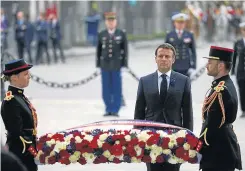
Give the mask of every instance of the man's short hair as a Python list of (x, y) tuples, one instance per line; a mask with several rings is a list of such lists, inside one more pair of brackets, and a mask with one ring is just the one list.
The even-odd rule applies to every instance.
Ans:
[(226, 70), (230, 71), (232, 67), (232, 63), (230, 62), (224, 62), (225, 68)]
[(176, 55), (176, 51), (174, 47), (172, 45), (168, 43), (163, 43), (165, 44), (161, 44), (160, 47), (159, 45), (155, 51), (155, 56), (157, 56), (157, 54), (158, 50), (162, 48), (163, 49), (171, 49), (173, 53), (174, 58)]

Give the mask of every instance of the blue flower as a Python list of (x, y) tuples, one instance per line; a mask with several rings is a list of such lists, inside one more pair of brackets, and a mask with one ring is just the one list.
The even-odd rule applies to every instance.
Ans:
[(131, 163), (131, 157), (127, 155), (124, 155), (123, 160), (128, 163)]
[(101, 133), (102, 131), (100, 129), (96, 129), (92, 131), (91, 134), (93, 136), (95, 136)]
[(115, 132), (116, 134), (116, 130), (114, 129), (109, 129), (108, 132), (110, 132), (114, 134)]
[(114, 144), (114, 139), (113, 141), (112, 136), (108, 136), (106, 140), (105, 141), (110, 144)]

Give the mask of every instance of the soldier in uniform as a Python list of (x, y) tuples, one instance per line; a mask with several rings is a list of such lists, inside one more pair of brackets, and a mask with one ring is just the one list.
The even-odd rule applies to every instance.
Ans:
[(0, 15), (1, 19), (1, 50), (2, 52), (8, 48), (7, 38), (8, 32), (8, 28), (9, 26), (8, 21), (4, 13), (4, 11), (1, 7), (1, 17)]
[(34, 159), (37, 154), (36, 148), (37, 122), (37, 115), (35, 109), (27, 98), (24, 94), (24, 88), (28, 86), (30, 77), (30, 74), (28, 70), (33, 66), (28, 64), (22, 59), (18, 59), (5, 64), (5, 69), (3, 72), (4, 76), (3, 79), (10, 82), (6, 95), (2, 103), (1, 110), (1, 114), (5, 127), (7, 131), (7, 140), (6, 144), (8, 147), (10, 152), (14, 153), (23, 163), (29, 171), (37, 171), (37, 166)]
[(37, 45), (36, 60), (36, 64), (40, 64), (39, 63), (42, 59), (43, 51), (45, 48), (47, 59), (48, 64), (50, 64), (50, 56), (48, 52), (48, 32), (49, 28), (48, 23), (45, 18), (45, 14), (43, 13), (41, 13), (37, 22), (36, 23), (36, 31)]
[(192, 73), (195, 68), (196, 70), (196, 51), (195, 42), (193, 34), (188, 31), (184, 30), (185, 28), (185, 23), (188, 18), (187, 14), (179, 13), (174, 15), (173, 15), (172, 19), (174, 22), (175, 30), (172, 31), (167, 34), (166, 39), (166, 43), (168, 43), (175, 47), (176, 51), (176, 60), (174, 64), (173, 65), (173, 70), (174, 70), (184, 75), (188, 76)]
[(56, 52), (58, 48), (60, 52), (60, 57), (62, 62), (65, 63), (65, 58), (61, 44), (61, 38), (62, 38), (61, 36), (60, 23), (57, 18), (54, 14), (50, 14), (49, 18), (50, 20), (49, 26), (50, 28), (50, 38), (53, 46), (54, 60), (56, 64), (58, 61), (57, 53)]
[(202, 158), (200, 162), (200, 168), (204, 171), (233, 171), (236, 169), (242, 170), (240, 148), (238, 142), (235, 132), (234, 132), (232, 123), (236, 120), (238, 105), (237, 93), (234, 85), (229, 75), (232, 65), (232, 59), (234, 51), (233, 49), (222, 48), (222, 47), (211, 46), (209, 54), (208, 60), (207, 67), (206, 65), (208, 75), (214, 77), (208, 96), (205, 98), (204, 103), (202, 110), (202, 115), (203, 123), (200, 136), (200, 140), (203, 144), (202, 148), (197, 149), (202, 154)]
[(98, 36), (97, 53), (96, 66), (101, 68), (102, 78), (102, 92), (103, 98), (106, 108), (106, 112), (103, 116), (110, 116), (108, 115), (118, 116), (118, 113), (121, 106), (122, 87), (121, 68), (128, 66), (128, 46), (126, 34), (121, 30), (116, 28), (117, 22), (116, 18), (116, 14), (112, 12), (107, 12), (105, 15), (107, 29), (100, 32)]
[[(243, 38), (235, 42), (234, 47), (235, 53), (234, 51), (233, 67), (231, 73), (233, 76), (235, 73), (235, 69), (236, 71), (236, 76), (239, 89), (240, 99), (242, 113), (241, 117), (245, 117), (245, 22), (239, 24)], [(236, 64), (237, 63), (239, 64)]]

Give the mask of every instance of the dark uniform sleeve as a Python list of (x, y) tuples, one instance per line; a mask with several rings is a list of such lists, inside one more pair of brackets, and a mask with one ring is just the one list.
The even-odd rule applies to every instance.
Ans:
[[(222, 120), (222, 111), (219, 102), (218, 98), (217, 96), (214, 102), (208, 112), (208, 117), (205, 119), (207, 119), (206, 124), (202, 130), (200, 139), (203, 143), (203, 147), (210, 145), (218, 138), (217, 136), (217, 132), (219, 131)], [(229, 106), (230, 100), (231, 100), (231, 96), (228, 91), (228, 90), (225, 89), (224, 91), (221, 91), (222, 95), (222, 98), (224, 106)]]
[(191, 40), (192, 40), (190, 45), (191, 53), (192, 53), (191, 60), (191, 68), (196, 69), (196, 57), (197, 59), (196, 54), (196, 45), (194, 36), (191, 32)]
[(165, 39), (165, 43), (170, 43), (169, 40), (169, 34), (168, 32)]
[(123, 31), (122, 33), (123, 37), (122, 48), (121, 46), (122, 52), (123, 63), (122, 66), (124, 67), (128, 67), (128, 43), (127, 38), (126, 31)]
[(192, 101), (191, 84), (190, 80), (187, 76), (187, 78), (185, 86), (183, 98), (182, 103), (183, 119), (183, 127), (188, 129), (192, 131), (193, 131), (193, 114)]
[(25, 134), (23, 131), (23, 122), (22, 118), (20, 114), (20, 108), (22, 108), (18, 105), (16, 103), (14, 99), (13, 99), (9, 101), (4, 101), (4, 106), (1, 112), (3, 121), (5, 125), (6, 129), (9, 133), (12, 138), (17, 140), (18, 142), (19, 140), (20, 145), (23, 149), (20, 150), (18, 149), (15, 154), (19, 156), (21, 152), (24, 153), (28, 150), (30, 146), (35, 146), (33, 143), (33, 137)]
[(101, 33), (98, 34), (98, 40), (97, 38), (98, 41), (96, 51), (96, 67), (100, 67), (100, 60), (101, 56), (102, 46), (100, 36), (101, 38)]
[(137, 93), (136, 103), (135, 106), (134, 119), (138, 119), (143, 120), (145, 119), (145, 112), (146, 104), (144, 92), (143, 88), (142, 77), (139, 82)]
[(232, 67), (231, 74), (234, 75), (235, 73), (235, 71), (236, 67), (235, 69), (236, 65), (237, 55), (238, 52), (236, 51), (238, 51), (237, 46), (237, 42), (235, 42), (234, 45), (234, 53), (232, 63)]

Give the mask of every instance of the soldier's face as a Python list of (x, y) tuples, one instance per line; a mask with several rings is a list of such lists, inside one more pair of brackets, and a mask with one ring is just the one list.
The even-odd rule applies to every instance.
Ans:
[(214, 59), (208, 59), (208, 62), (206, 66), (207, 70), (207, 74), (210, 76), (214, 76), (214, 77), (218, 75), (219, 71), (219, 61)]
[(105, 23), (108, 29), (115, 29), (117, 24), (117, 20), (115, 19), (107, 19)]
[(172, 66), (175, 61), (175, 57), (173, 55), (173, 51), (170, 49), (163, 48), (159, 48), (157, 52), (157, 56), (155, 58), (156, 64), (157, 62), (158, 70), (162, 72), (166, 72), (170, 70), (171, 70)]
[(27, 71), (20, 72), (19, 74), (15, 75), (13, 75), (11, 81), (12, 79), (12, 83), (20, 88), (24, 88), (28, 86), (29, 84), (30, 77), (30, 73), (29, 70), (25, 70)]
[(175, 21), (174, 24), (176, 29), (181, 30), (183, 30), (185, 27), (185, 22), (183, 21)]

